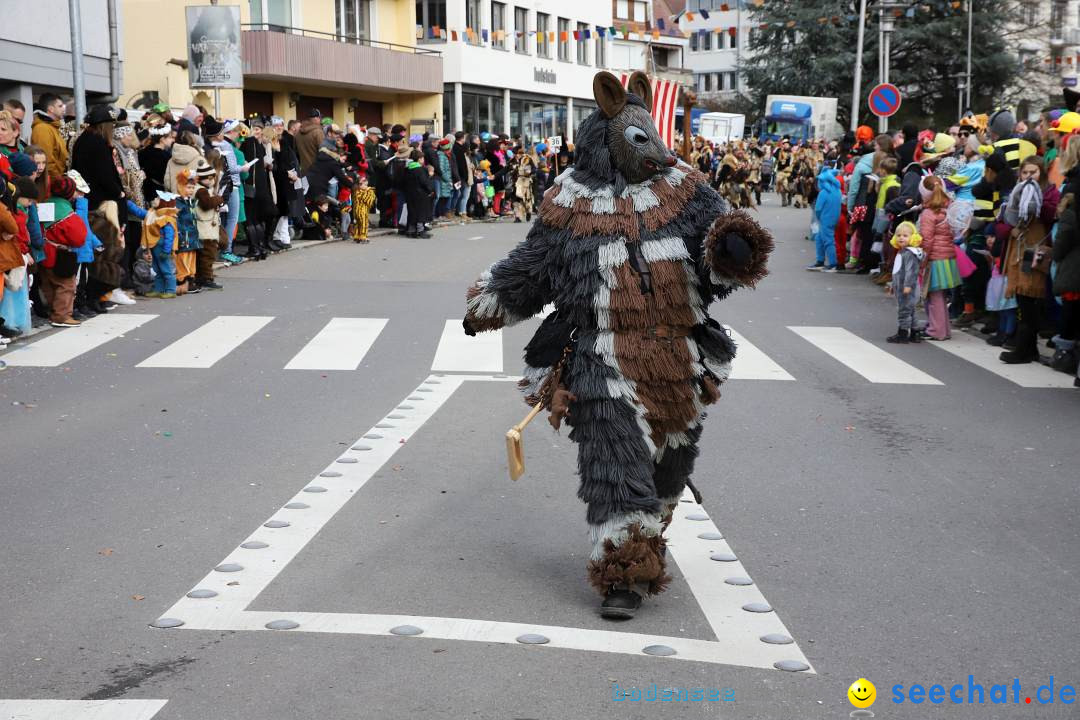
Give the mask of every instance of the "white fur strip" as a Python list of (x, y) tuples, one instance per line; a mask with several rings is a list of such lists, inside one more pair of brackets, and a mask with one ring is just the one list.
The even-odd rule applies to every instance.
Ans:
[[(594, 308), (596, 316), (597, 325), (600, 330), (610, 330), (610, 288), (615, 286), (613, 281), (610, 285), (605, 282), (600, 284), (594, 297)], [(603, 273), (614, 275), (613, 271), (607, 268)]]
[(676, 237), (668, 237), (657, 240), (652, 240), (641, 243), (642, 254), (647, 262), (653, 262), (675, 260), (691, 260), (683, 239)]
[(537, 393), (550, 372), (552, 368), (538, 368), (526, 365), (522, 374), (523, 380), (527, 381), (528, 384), (521, 387), (522, 393), (527, 397)]
[(599, 561), (604, 557), (604, 542), (610, 539), (617, 548), (629, 537), (629, 528), (636, 524), (640, 526), (643, 534), (648, 537), (660, 536), (662, 529), (660, 519), (657, 514), (635, 511), (635, 512), (617, 515), (600, 524), (589, 524), (589, 536), (593, 546), (590, 560)]
[(482, 273), (474, 285), (482, 291), (465, 303), (470, 316), (480, 319), (500, 318), (505, 325), (511, 325), (527, 319), (514, 314), (501, 305), (496, 294), (487, 290), (492, 276), (493, 265)]
[(598, 246), (598, 264), (601, 269), (606, 269), (618, 267), (624, 264), (628, 259), (628, 253), (624, 242), (620, 237), (620, 241), (608, 243)]
[(689, 166), (681, 165), (681, 167), (675, 167), (669, 168), (665, 171), (664, 176), (668, 183), (673, 187), (678, 187), (688, 174), (690, 170)]
[(649, 186), (640, 185), (628, 186), (628, 194), (632, 201), (635, 212), (644, 212), (660, 205), (659, 199)]
[(645, 418), (645, 408), (640, 402), (634, 381), (625, 376), (619, 366), (614, 351), (614, 334), (609, 331), (602, 331), (597, 333), (597, 337), (594, 345), (594, 351), (603, 360), (606, 365), (618, 374), (617, 379), (607, 379), (610, 397), (623, 399), (635, 412), (635, 420), (641, 432), (642, 439), (645, 444), (650, 456), (655, 455), (656, 448), (650, 436), (651, 430)]
[(591, 212), (595, 214), (614, 214), (616, 210), (614, 198), (610, 196), (605, 197), (596, 195), (592, 199)]
[(715, 270), (710, 270), (710, 281), (716, 286), (724, 288), (732, 288), (736, 289), (742, 286), (742, 284), (730, 278), (723, 277), (717, 274)]
[(732, 368), (731, 362), (726, 362), (718, 363), (708, 358), (703, 358), (702, 362), (706, 368), (716, 376), (722, 382), (727, 380), (730, 375)]
[(576, 196), (571, 187), (564, 183), (560, 188), (558, 193), (554, 197), (552, 202), (557, 205), (568, 208), (572, 207)]

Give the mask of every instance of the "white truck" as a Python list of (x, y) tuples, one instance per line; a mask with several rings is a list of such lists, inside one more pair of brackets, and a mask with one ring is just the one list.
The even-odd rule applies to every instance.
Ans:
[(740, 114), (717, 112), (709, 112), (701, 115), (700, 122), (699, 135), (715, 143), (726, 143), (743, 138), (745, 130), (745, 116)]
[(786, 135), (794, 142), (804, 142), (815, 139), (836, 140), (842, 137), (843, 129), (836, 120), (838, 99), (821, 97), (774, 95), (767, 95), (765, 113), (759, 138), (777, 141)]

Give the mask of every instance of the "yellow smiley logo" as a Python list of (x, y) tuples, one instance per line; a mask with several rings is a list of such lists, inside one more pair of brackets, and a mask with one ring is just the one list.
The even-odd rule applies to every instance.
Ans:
[(876, 688), (871, 682), (864, 678), (859, 678), (849, 687), (847, 692), (849, 700), (854, 707), (862, 709), (869, 708), (876, 701)]

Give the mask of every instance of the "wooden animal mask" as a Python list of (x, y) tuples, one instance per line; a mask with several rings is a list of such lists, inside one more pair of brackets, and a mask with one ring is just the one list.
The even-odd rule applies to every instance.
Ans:
[(608, 121), (605, 142), (611, 162), (629, 183), (642, 183), (675, 163), (675, 158), (661, 140), (650, 112), (652, 105), (652, 87), (646, 75), (638, 70), (633, 73), (628, 82), (629, 93), (617, 78), (609, 72), (601, 71), (594, 78), (594, 96), (601, 111)]

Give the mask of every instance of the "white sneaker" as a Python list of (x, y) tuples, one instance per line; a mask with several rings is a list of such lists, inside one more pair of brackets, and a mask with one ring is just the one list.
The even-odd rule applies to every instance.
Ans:
[(132, 305), (136, 303), (136, 301), (121, 290), (122, 289), (117, 288), (112, 291), (110, 298), (111, 301), (119, 305)]

